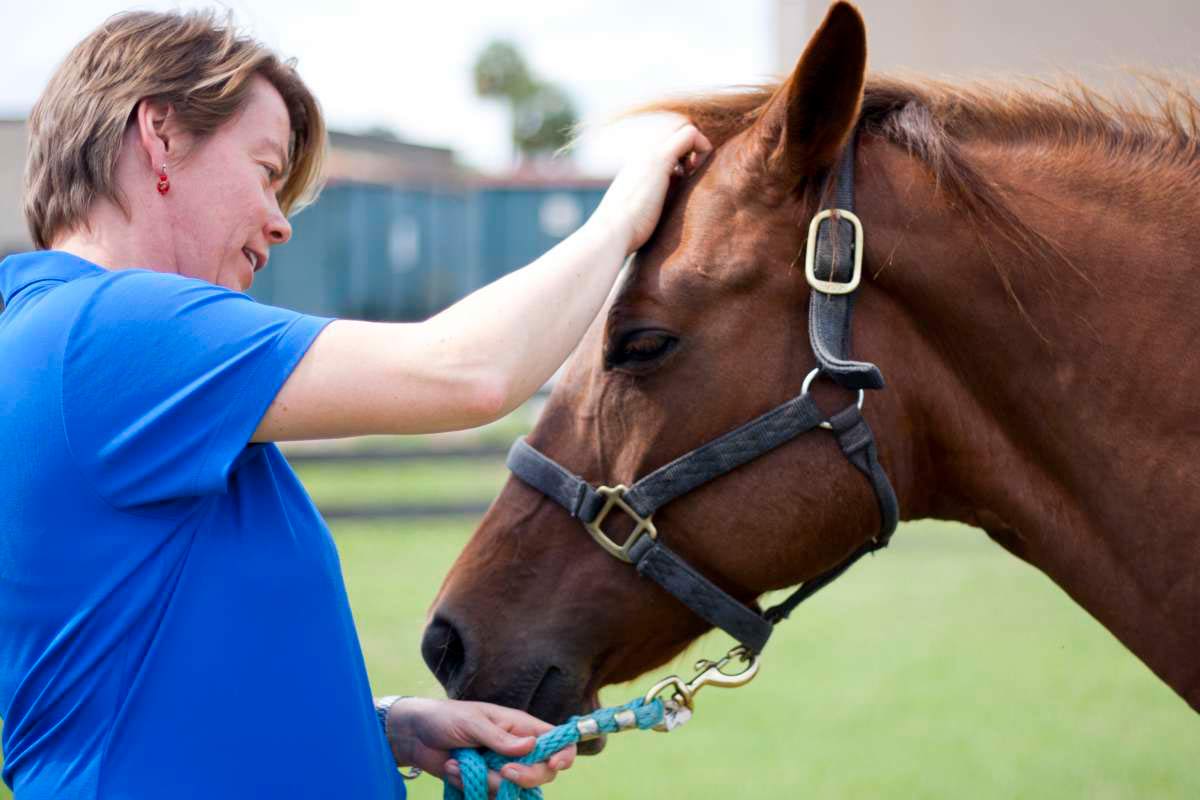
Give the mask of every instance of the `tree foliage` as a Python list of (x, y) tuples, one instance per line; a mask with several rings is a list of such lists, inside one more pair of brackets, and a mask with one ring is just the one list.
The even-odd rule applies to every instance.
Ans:
[(518, 47), (510, 41), (497, 40), (488, 44), (477, 57), (474, 67), (475, 88), (478, 96), (505, 101), (510, 108), (511, 138), (515, 151), (523, 157), (533, 157), (554, 152), (567, 143), (578, 120), (576, 107), (567, 92), (561, 87), (534, 75)]
[(487, 44), (475, 61), (474, 72), (476, 91), (479, 96), (513, 101), (528, 96), (532, 90), (533, 80), (524, 58), (514, 43), (502, 40), (497, 40)]

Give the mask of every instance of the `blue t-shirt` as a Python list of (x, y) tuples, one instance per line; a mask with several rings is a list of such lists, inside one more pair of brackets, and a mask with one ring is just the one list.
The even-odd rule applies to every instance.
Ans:
[(404, 794), (377, 717), (331, 533), (274, 444), (247, 444), (260, 419), (327, 320), (256, 303), (246, 295), (180, 276), (141, 270), (108, 271), (65, 253), (39, 252), (9, 257), (0, 266), (0, 430), (0, 713), (3, 720), (4, 777), (18, 800), (312, 798), (391, 800)]

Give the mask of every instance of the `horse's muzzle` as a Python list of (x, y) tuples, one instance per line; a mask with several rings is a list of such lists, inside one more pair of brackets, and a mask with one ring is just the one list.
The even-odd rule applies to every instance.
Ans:
[[(552, 724), (560, 724), (572, 715), (590, 712), (598, 702), (594, 692), (587, 692), (588, 676), (579, 671), (564, 669), (556, 664), (535, 646), (525, 643), (509, 652), (490, 653), (483, 660), (469, 626), (456, 622), (451, 615), (439, 609), (426, 628), (421, 645), (422, 657), (451, 699), (482, 701), (519, 709)], [(598, 753), (604, 745), (603, 738), (580, 744), (580, 753)]]

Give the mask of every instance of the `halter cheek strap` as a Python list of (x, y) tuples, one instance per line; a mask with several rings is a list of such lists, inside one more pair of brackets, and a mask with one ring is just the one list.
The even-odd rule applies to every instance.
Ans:
[(854, 213), (854, 164), (855, 142), (852, 138), (845, 148), (838, 168), (832, 206), (824, 208), (811, 222), (806, 246), (806, 277), (812, 289), (809, 305), (809, 332), (811, 345), (821, 371), (843, 387), (852, 390), (884, 388), (883, 376), (875, 364), (850, 359), (851, 320), (856, 291), (861, 281), (864, 237), (862, 223)]
[[(881, 389), (884, 381), (876, 365), (849, 359), (850, 323), (854, 293), (861, 276), (862, 228), (853, 211), (853, 140), (843, 154), (838, 172), (837, 207), (825, 209), (814, 218), (808, 238), (806, 272), (811, 288), (809, 335), (819, 365), (797, 396), (749, 422), (651, 472), (631, 486), (594, 487), (521, 439), (510, 448), (507, 464), (512, 473), (565, 508), (609, 554), (634, 565), (640, 575), (652, 579), (706, 622), (727, 632), (752, 654), (762, 653), (775, 624), (787, 617), (796, 606), (841, 575), (863, 556), (887, 545), (899, 518), (897, 498), (878, 459), (875, 437), (857, 405), (851, 406), (826, 421), (807, 388), (816, 371), (827, 375), (847, 389)], [(816, 428), (830, 428), (846, 458), (867, 478), (875, 494), (880, 520), (880, 533), (829, 570), (802, 584), (783, 602), (761, 613), (725, 592), (661, 541), (651, 517), (660, 507)], [(633, 519), (636, 528), (621, 544), (610, 538), (603, 528), (609, 516), (617, 510)]]

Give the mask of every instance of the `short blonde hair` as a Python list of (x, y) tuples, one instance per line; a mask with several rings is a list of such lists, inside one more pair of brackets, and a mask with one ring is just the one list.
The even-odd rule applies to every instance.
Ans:
[(131, 12), (113, 16), (78, 44), (58, 69), (33, 109), (29, 122), (29, 148), (26, 162), (24, 208), (27, 223), (36, 247), (47, 249), (56, 237), (83, 224), (98, 196), (127, 208), (116, 184), (116, 166), (123, 138), (141, 100), (149, 98), (170, 105), (182, 129), (202, 140), (243, 108), (254, 76), (264, 77), (282, 96), (290, 116), (289, 170), (277, 199), (285, 215), (316, 199), (326, 139), (323, 117), (316, 100), (295, 71), (294, 61), (284, 61), (259, 42), (234, 30), (231, 14), (220, 20), (211, 10), (184, 13)]

